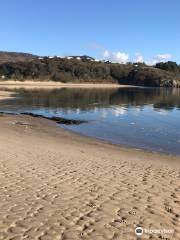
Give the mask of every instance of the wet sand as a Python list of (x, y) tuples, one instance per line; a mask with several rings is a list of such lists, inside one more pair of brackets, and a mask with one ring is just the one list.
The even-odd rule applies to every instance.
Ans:
[(139, 225), (147, 229), (163, 229), (172, 230), (171, 234), (148, 234), (144, 233), (141, 239), (166, 239), (180, 240), (180, 157), (170, 156), (117, 146), (100, 141), (78, 135), (60, 128), (52, 121), (25, 116), (0, 115), (0, 127), (1, 131), (0, 138), (0, 239), (29, 239), (52, 240), (61, 239), (66, 240), (89, 239), (93, 240), (114, 239), (132, 240), (137, 239), (133, 230)]

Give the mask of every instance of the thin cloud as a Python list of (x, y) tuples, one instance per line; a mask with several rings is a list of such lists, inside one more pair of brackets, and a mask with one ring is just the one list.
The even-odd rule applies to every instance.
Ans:
[(140, 52), (136, 52), (134, 55), (134, 57), (130, 57), (130, 54), (126, 52), (116, 51), (111, 51), (105, 48), (101, 45), (96, 43), (90, 43), (89, 45), (88, 43), (88, 48), (91, 49), (95, 50), (100, 52), (99, 57), (101, 59), (112, 62), (117, 63), (122, 63), (124, 64), (131, 61), (131, 62), (138, 63), (138, 62), (141, 63), (145, 62), (148, 65), (154, 65), (159, 62), (165, 62), (170, 60), (174, 57), (169, 53), (164, 53), (158, 54), (149, 59), (144, 57), (142, 53)]
[(152, 58), (152, 60), (145, 62), (149, 65), (154, 65), (159, 62), (166, 62), (172, 59), (173, 56), (170, 54), (166, 54), (168, 53), (164, 54), (158, 54)]
[(106, 50), (103, 51), (101, 55), (104, 60), (106, 60), (117, 63), (127, 63), (129, 60), (129, 54), (124, 52), (116, 51), (118, 52), (110, 52), (110, 51), (106, 49)]
[(135, 57), (134, 62), (139, 63), (140, 63), (144, 62), (144, 58), (142, 54), (138, 52), (138, 53), (135, 54)]
[(98, 50), (102, 51), (106, 49), (101, 45), (97, 43), (93, 42), (95, 43), (90, 43), (86, 45), (87, 48), (93, 50)]
[(167, 61), (171, 59), (172, 59), (172, 55), (170, 54), (160, 54), (156, 55), (154, 60), (156, 61), (163, 62)]
[(156, 57), (160, 60), (167, 60), (172, 58), (172, 55), (170, 54), (158, 54)]

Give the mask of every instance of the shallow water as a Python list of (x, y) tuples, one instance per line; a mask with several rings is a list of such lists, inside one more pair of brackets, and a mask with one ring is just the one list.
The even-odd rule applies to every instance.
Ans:
[(98, 138), (112, 142), (149, 150), (153, 150), (161, 152), (180, 154), (180, 89), (129, 88), (109, 89), (73, 89), (63, 88), (65, 89), (41, 90), (24, 90), (26, 89), (17, 90), (17, 98), (6, 100), (0, 100), (0, 111), (14, 112), (18, 113), (23, 112), (28, 112), (50, 116), (57, 116), (74, 119), (89, 120), (89, 122), (78, 125), (60, 125), (66, 128), (82, 134)]

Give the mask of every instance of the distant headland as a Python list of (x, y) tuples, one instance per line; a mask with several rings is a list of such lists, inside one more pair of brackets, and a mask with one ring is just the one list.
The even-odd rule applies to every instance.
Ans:
[(108, 61), (98, 60), (85, 55), (81, 56), (70, 56), (66, 57), (56, 56), (39, 56), (27, 53), (7, 52), (0, 51), (0, 81), (13, 80), (23, 81), (27, 80), (42, 81), (51, 81), (67, 83), (112, 83), (128, 85), (133, 85), (151, 87), (180, 87), (180, 66), (175, 62), (170, 61), (166, 62), (160, 62), (153, 66), (149, 66), (144, 63), (132, 63), (130, 62), (125, 64), (113, 63)]

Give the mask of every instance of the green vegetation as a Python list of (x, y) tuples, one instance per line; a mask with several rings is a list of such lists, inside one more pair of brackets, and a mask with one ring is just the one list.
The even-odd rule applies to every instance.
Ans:
[(180, 87), (180, 66), (173, 62), (159, 63), (154, 66), (148, 66), (144, 64), (140, 63), (117, 64), (115, 63), (96, 61), (94, 59), (87, 56), (84, 56), (79, 59), (76, 57), (72, 57), (71, 59), (54, 57), (55, 58), (50, 58), (46, 57), (42, 58), (35, 57), (34, 55), (22, 55), (26, 57), (21, 61), (16, 61), (4, 62), (0, 64), (0, 76), (1, 80), (11, 79), (23, 81), (27, 79), (44, 81), (51, 80), (61, 82), (70, 82), (107, 83), (115, 83), (133, 85), (147, 86), (154, 87)]
[(169, 61), (167, 62), (161, 62), (156, 64), (156, 68), (157, 68), (168, 71), (172, 72), (176, 74), (179, 74), (180, 76), (180, 65), (179, 65), (175, 62)]

